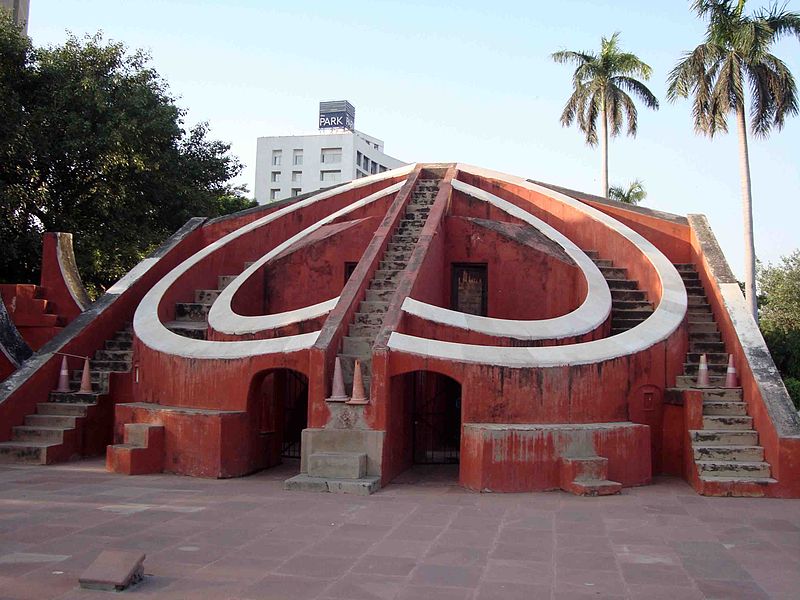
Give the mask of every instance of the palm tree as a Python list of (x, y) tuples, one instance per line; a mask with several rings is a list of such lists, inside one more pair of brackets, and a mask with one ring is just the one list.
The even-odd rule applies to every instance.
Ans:
[(608, 196), (609, 198), (624, 203), (632, 205), (637, 205), (643, 201), (647, 195), (646, 191), (641, 180), (637, 179), (629, 184), (627, 188), (620, 186), (610, 186)]
[(693, 113), (696, 131), (713, 138), (715, 134), (728, 131), (727, 119), (730, 113), (734, 113), (738, 131), (740, 172), (743, 207), (745, 247), (745, 293), (752, 316), (758, 320), (755, 284), (755, 255), (753, 234), (752, 199), (747, 132), (745, 88), (750, 87), (750, 117), (752, 134), (757, 137), (766, 137), (773, 128), (781, 130), (786, 117), (798, 112), (795, 81), (787, 66), (770, 52), (771, 45), (786, 34), (800, 37), (800, 15), (775, 4), (750, 15), (744, 15), (745, 0), (695, 0), (691, 8), (700, 17), (709, 20), (704, 42), (685, 54), (669, 75), (668, 99), (693, 96)]
[(562, 125), (566, 127), (576, 121), (590, 147), (598, 143), (597, 126), (598, 116), (601, 122), (602, 178), (603, 197), (608, 197), (608, 139), (610, 127), (612, 137), (617, 136), (622, 132), (624, 122), (627, 118), (627, 135), (636, 136), (638, 113), (631, 94), (637, 97), (649, 108), (658, 109), (659, 103), (654, 95), (636, 76), (648, 80), (651, 74), (651, 68), (634, 54), (621, 51), (618, 45), (619, 33), (615, 33), (609, 38), (602, 37), (600, 54), (590, 52), (560, 51), (552, 54), (553, 61), (561, 64), (572, 63), (576, 65), (573, 77), (574, 90), (567, 103), (560, 118)]

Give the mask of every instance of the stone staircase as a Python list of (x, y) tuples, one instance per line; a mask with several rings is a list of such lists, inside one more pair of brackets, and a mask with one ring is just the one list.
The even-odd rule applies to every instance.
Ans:
[(112, 339), (106, 341), (103, 349), (96, 351), (94, 357), (90, 362), (92, 393), (79, 393), (82, 370), (72, 370), (70, 380), (70, 392), (51, 392), (48, 401), (37, 404), (37, 413), (26, 416), (23, 425), (13, 427), (11, 441), (0, 443), (0, 463), (48, 464), (65, 461), (77, 456), (99, 454), (105, 450), (104, 432), (110, 434), (110, 423), (107, 432), (102, 431), (100, 398), (109, 394), (110, 377), (112, 373), (130, 372), (132, 361), (132, 328), (128, 327), (116, 333)]
[(697, 389), (697, 377), (701, 354), (706, 354), (709, 371), (710, 388), (702, 388), (703, 402), (703, 429), (689, 431), (695, 463), (701, 483), (713, 493), (722, 493), (726, 495), (751, 495), (757, 492), (757, 486), (772, 483), (770, 465), (764, 459), (764, 450), (758, 443), (758, 433), (753, 427), (753, 419), (748, 415), (741, 388), (724, 388), (728, 357), (698, 274), (693, 264), (675, 264), (686, 286), (688, 301), (689, 350), (684, 365), (684, 374), (677, 377), (676, 385), (677, 389)]
[(165, 430), (163, 425), (143, 423), (129, 423), (124, 425), (123, 436), (123, 443), (109, 446), (106, 458), (107, 471), (131, 475), (149, 474), (162, 472), (164, 467), (164, 448)]
[(584, 457), (566, 457), (561, 459), (560, 472), (560, 485), (562, 490), (581, 496), (602, 496), (618, 494), (622, 488), (622, 484), (615, 481), (608, 480), (608, 459), (600, 456), (586, 456)]
[(360, 359), (365, 391), (369, 395), (371, 376), (372, 346), (381, 327), (390, 301), (396, 290), (398, 279), (406, 266), (429, 213), (432, 204), (439, 189), (439, 179), (420, 179), (415, 187), (403, 218), (398, 225), (367, 290), (365, 300), (361, 302), (347, 335), (343, 339), (341, 359), (343, 377), (348, 390), (352, 385), (354, 364), (356, 359)]
[(653, 304), (647, 300), (647, 292), (638, 289), (638, 282), (628, 278), (627, 269), (614, 266), (612, 260), (600, 258), (598, 252), (588, 250), (584, 253), (597, 265), (607, 282), (612, 296), (612, 312), (611, 335), (616, 335), (637, 326), (651, 315), (653, 311)]
[[(217, 289), (194, 289), (194, 297), (192, 302), (176, 302), (175, 307), (175, 320), (164, 324), (167, 328), (177, 334), (185, 337), (202, 340), (207, 339), (208, 327), (207, 319), (211, 306), (219, 295), (237, 276), (233, 275), (219, 275), (217, 279)], [(244, 263), (246, 268), (253, 263)]]

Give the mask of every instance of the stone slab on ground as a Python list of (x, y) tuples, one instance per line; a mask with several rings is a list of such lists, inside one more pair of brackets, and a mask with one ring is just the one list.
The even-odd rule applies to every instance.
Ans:
[(79, 579), (80, 586), (85, 589), (112, 591), (122, 591), (139, 582), (143, 579), (145, 554), (141, 552), (135, 552), (116, 550), (104, 550), (84, 572)]

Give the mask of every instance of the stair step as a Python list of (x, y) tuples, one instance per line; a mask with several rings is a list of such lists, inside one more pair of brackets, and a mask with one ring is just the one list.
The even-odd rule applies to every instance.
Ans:
[(690, 430), (690, 436), (693, 444), (704, 446), (729, 446), (733, 445), (748, 446), (754, 446), (758, 445), (758, 435), (756, 431), (750, 430), (712, 430), (705, 429), (701, 430)]
[(703, 414), (713, 416), (746, 416), (747, 412), (746, 413), (747, 406), (745, 402), (719, 401), (708, 401), (703, 403)]
[(652, 313), (653, 307), (652, 303), (645, 300), (619, 300), (613, 302), (612, 309), (629, 310), (647, 310)]
[(100, 394), (99, 392), (83, 393), (77, 391), (67, 392), (58, 392), (54, 391), (49, 393), (49, 399), (50, 403), (69, 404), (79, 404), (96, 405)]
[[(724, 375), (727, 371), (727, 364), (713, 363), (707, 363), (708, 372), (712, 375)], [(696, 376), (699, 370), (699, 363), (684, 363), (684, 374)]]
[(719, 341), (690, 341), (689, 346), (689, 352), (694, 353), (720, 353), (725, 352), (725, 346), (723, 342)]
[(768, 462), (722, 461), (715, 461), (697, 460), (696, 463), (699, 473), (703, 475), (719, 476), (724, 477), (743, 477), (768, 478), (771, 474), (770, 466)]
[(674, 265), (676, 269), (680, 273), (696, 273), (696, 268), (693, 263), (675, 263)]
[(704, 402), (711, 401), (742, 401), (743, 397), (743, 392), (741, 388), (723, 388), (725, 389), (704, 390), (702, 396)]
[(596, 496), (604, 496), (618, 494), (622, 488), (622, 484), (614, 481), (597, 479), (589, 479), (585, 480), (577, 480), (567, 485), (567, 491), (577, 495), (593, 497)]
[(13, 441), (0, 443), (0, 463), (7, 464), (11, 463), (26, 464), (33, 464), (42, 465), (47, 464), (47, 453), (50, 448), (58, 447), (60, 444), (33, 441), (25, 442), (17, 442)]
[(357, 312), (354, 317), (353, 326), (359, 325), (364, 326), (371, 326), (380, 327), (383, 322), (383, 313), (367, 312)]
[(120, 340), (113, 339), (104, 341), (104, 346), (106, 350), (118, 351), (125, 350), (130, 351), (132, 348), (132, 339), (126, 340)]
[(349, 326), (348, 333), (348, 337), (359, 338), (366, 338), (374, 340), (381, 328), (381, 325), (373, 324), (362, 324), (354, 323)]
[(85, 403), (76, 403), (45, 402), (37, 404), (37, 415), (43, 415), (60, 416), (83, 417), (87, 416), (90, 407), (95, 406), (95, 404)]
[(397, 287), (397, 283), (393, 280), (383, 280), (375, 278), (370, 282), (369, 289), (376, 291), (381, 290), (390, 290), (394, 291)]
[(315, 452), (310, 455), (308, 465), (308, 475), (314, 477), (319, 477), (345, 479), (360, 479), (366, 475), (367, 456), (366, 453), (349, 452)]
[(695, 310), (687, 312), (687, 318), (689, 323), (714, 322), (713, 313), (709, 310)]
[(616, 306), (612, 306), (612, 318), (617, 319), (636, 319), (643, 320), (648, 318), (653, 313), (652, 309), (644, 308), (627, 309)]
[(718, 445), (714, 446), (702, 445), (693, 445), (693, 454), (696, 461), (719, 461), (762, 462), (764, 459), (764, 450), (762, 446)]
[(384, 314), (388, 309), (388, 302), (366, 301), (362, 301), (359, 306), (359, 313), (371, 313), (375, 314), (377, 313)]
[(55, 427), (23, 426), (16, 426), (12, 427), (12, 441), (18, 442), (21, 441), (39, 441), (57, 444), (63, 443), (63, 438), (64, 432), (70, 430), (65, 428)]
[(647, 292), (642, 290), (630, 289), (620, 290), (622, 289), (610, 289), (612, 300), (613, 303), (619, 300), (628, 301), (645, 301), (647, 298)]
[(129, 372), (131, 369), (131, 361), (125, 360), (90, 360), (90, 367), (92, 371), (109, 372)]
[(55, 428), (64, 429), (71, 429), (76, 427), (77, 416), (39, 414), (25, 415), (24, 422), (24, 426), (35, 427)]
[(343, 353), (349, 355), (361, 358), (362, 357), (371, 356), (373, 340), (367, 337), (349, 337), (347, 336), (343, 338)]
[(751, 430), (753, 418), (749, 416), (725, 415), (703, 415), (703, 425), (704, 429), (715, 430)]
[(206, 321), (211, 304), (205, 304), (184, 302), (175, 303), (175, 321)]
[(206, 339), (208, 327), (207, 322), (179, 321), (164, 322), (165, 327), (175, 333), (184, 337), (203, 340)]
[(690, 336), (697, 333), (718, 333), (717, 324), (712, 320), (702, 322), (697, 322), (689, 321), (688, 326), (688, 331)]
[(394, 270), (401, 271), (405, 269), (407, 265), (407, 261), (392, 261), (382, 260), (379, 264), (379, 270)]
[[(698, 388), (696, 381), (698, 376), (694, 375), (681, 375), (676, 377), (676, 387), (684, 389), (705, 389), (703, 388)], [(712, 373), (709, 377), (709, 385), (705, 388), (718, 388), (725, 389), (724, 385), (725, 383), (725, 376), (713, 375)]]
[(377, 302), (388, 303), (394, 295), (396, 291), (395, 287), (390, 289), (367, 289), (365, 299), (369, 302)]
[(104, 349), (102, 350), (97, 350), (94, 355), (94, 362), (113, 361), (118, 361), (128, 363), (132, 362), (133, 350), (114, 350)]
[(636, 290), (638, 287), (638, 281), (634, 280), (624, 279), (606, 279), (610, 290)]
[(687, 362), (692, 363), (699, 363), (700, 357), (705, 353), (707, 361), (710, 364), (723, 364), (727, 366), (729, 357), (727, 353), (711, 353), (689, 352), (686, 357)]
[(611, 323), (612, 325), (612, 329), (618, 329), (627, 330), (632, 328), (642, 323), (645, 319), (641, 318), (635, 319), (618, 319), (614, 318)]
[(217, 298), (221, 292), (221, 290), (198, 289), (194, 291), (194, 302), (200, 304), (212, 304)]
[(615, 267), (609, 266), (601, 266), (603, 267), (598, 267), (603, 275), (606, 279), (615, 280), (626, 280), (628, 271), (626, 268)]

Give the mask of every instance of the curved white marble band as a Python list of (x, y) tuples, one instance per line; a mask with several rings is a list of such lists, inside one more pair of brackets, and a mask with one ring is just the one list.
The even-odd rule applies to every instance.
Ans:
[(233, 297), (248, 278), (260, 268), (271, 261), (293, 245), (325, 225), (360, 208), (398, 192), (405, 182), (401, 181), (362, 199), (356, 201), (309, 226), (280, 244), (256, 261), (227, 286), (213, 303), (208, 316), (209, 325), (215, 330), (223, 333), (240, 335), (272, 329), (322, 316), (332, 310), (338, 301), (338, 297), (313, 305), (286, 312), (255, 316), (243, 316), (234, 312), (232, 306)]
[(411, 173), (416, 165), (412, 164), (397, 169), (359, 179), (344, 185), (320, 193), (285, 207), (243, 226), (206, 246), (174, 268), (154, 285), (145, 295), (135, 311), (133, 325), (137, 338), (149, 348), (165, 353), (188, 358), (213, 359), (235, 359), (258, 355), (293, 351), (311, 348), (319, 335), (319, 331), (264, 340), (212, 341), (191, 339), (168, 330), (158, 317), (158, 308), (166, 291), (186, 272), (205, 258), (239, 237), (275, 221), (295, 211), (331, 197), (377, 182)]
[(402, 306), (403, 311), (426, 320), (487, 335), (522, 340), (560, 339), (584, 335), (601, 327), (611, 313), (612, 299), (607, 282), (594, 262), (572, 241), (548, 224), (513, 204), (479, 188), (454, 179), (451, 184), (454, 189), (494, 206), (504, 212), (530, 225), (564, 249), (565, 253), (574, 261), (586, 279), (587, 285), (587, 296), (577, 309), (559, 317), (537, 320), (523, 320), (505, 319), (473, 315), (440, 307), (407, 297)]
[(491, 364), (514, 368), (547, 367), (587, 364), (609, 360), (642, 351), (666, 339), (681, 325), (687, 311), (687, 298), (682, 279), (673, 265), (651, 242), (627, 226), (606, 214), (566, 195), (531, 183), (522, 178), (458, 163), (457, 169), (467, 173), (512, 184), (550, 197), (588, 215), (596, 221), (612, 229), (635, 245), (646, 259), (654, 266), (663, 290), (661, 300), (651, 316), (632, 329), (611, 337), (569, 345), (538, 347), (502, 347), (438, 341), (394, 332), (387, 343), (390, 349), (427, 357), (472, 363)]

